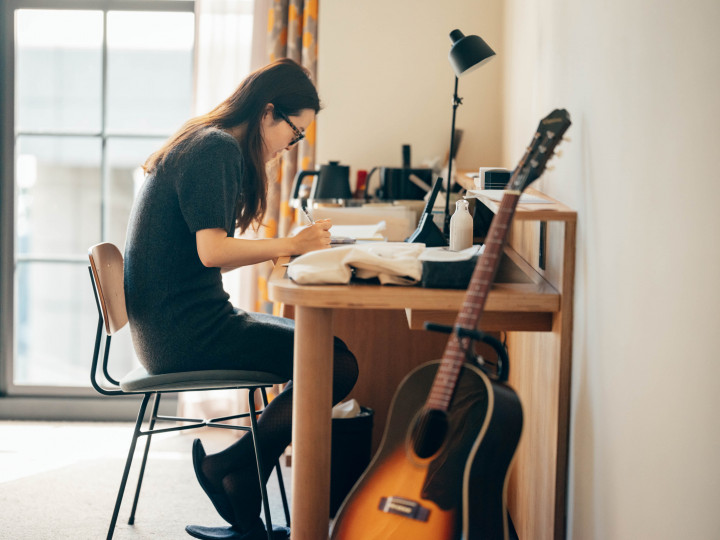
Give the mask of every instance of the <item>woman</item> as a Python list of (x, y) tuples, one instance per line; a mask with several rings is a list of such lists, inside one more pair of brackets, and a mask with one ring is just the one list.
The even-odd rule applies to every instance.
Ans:
[[(144, 164), (147, 176), (131, 211), (125, 255), (126, 302), (133, 341), (141, 362), (152, 374), (203, 369), (238, 369), (270, 372), (292, 379), (293, 321), (269, 315), (243, 312), (233, 307), (222, 286), (221, 270), (330, 247), (329, 220), (318, 221), (290, 238), (248, 240), (233, 238), (235, 230), (259, 226), (266, 210), (267, 179), (264, 165), (302, 139), (320, 107), (318, 95), (305, 70), (289, 59), (282, 59), (251, 74), (231, 96), (207, 114), (190, 120)], [(259, 515), (261, 502), (251, 438), (243, 437), (230, 447), (214, 455), (206, 455), (199, 439), (193, 443), (193, 465), (201, 486), (221, 516), (233, 526), (218, 533), (224, 538), (263, 539), (265, 534)], [(263, 464), (274, 464), (291, 440), (292, 383), (266, 409), (259, 419), (259, 440)], [(336, 404), (350, 392), (358, 375), (355, 357), (339, 339), (335, 339), (333, 400)]]

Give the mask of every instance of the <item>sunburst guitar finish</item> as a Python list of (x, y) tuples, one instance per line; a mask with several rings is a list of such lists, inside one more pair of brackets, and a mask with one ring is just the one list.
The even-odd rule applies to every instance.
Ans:
[[(452, 408), (447, 417), (447, 427), (441, 447), (432, 457), (422, 459), (415, 451), (413, 436), (424, 415), (425, 398), (429, 393), (441, 361), (434, 361), (423, 365), (409, 374), (396, 392), (380, 450), (339, 511), (331, 537), (338, 540), (399, 540), (481, 538), (508, 538), (508, 525), (505, 504), (506, 475), (520, 435), (522, 424), (522, 410), (519, 400), (512, 390), (491, 380), (482, 370), (469, 364), (464, 366), (460, 375)], [(438, 437), (439, 433), (427, 433), (427, 437)]]

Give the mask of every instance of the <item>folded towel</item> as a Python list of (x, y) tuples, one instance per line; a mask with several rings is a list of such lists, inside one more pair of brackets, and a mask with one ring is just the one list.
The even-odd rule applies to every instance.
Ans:
[(425, 248), (425, 244), (398, 242), (384, 242), (380, 243), (358, 244), (310, 252), (298, 257), (288, 265), (288, 276), (294, 281), (300, 284), (346, 284), (350, 282), (354, 271), (356, 277), (363, 279), (378, 278), (382, 284), (411, 285), (418, 283), (422, 276), (422, 264), (418, 258)]

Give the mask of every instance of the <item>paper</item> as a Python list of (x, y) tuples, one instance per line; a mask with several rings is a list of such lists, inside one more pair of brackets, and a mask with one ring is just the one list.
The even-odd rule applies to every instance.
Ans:
[[(383, 235), (387, 226), (383, 220), (377, 223), (366, 225), (332, 225), (330, 229), (331, 237), (331, 244), (350, 244), (356, 241), (383, 241), (387, 238)], [(290, 236), (294, 236), (308, 226), (296, 226), (291, 231)]]
[[(497, 202), (501, 202), (506, 190), (488, 189), (483, 190), (468, 190), (465, 198), (475, 198), (486, 197)], [(531, 204), (535, 203), (540, 204), (552, 204), (550, 200), (540, 197), (523, 193), (520, 197), (518, 203), (521, 204)]]
[(330, 232), (333, 237), (342, 237), (365, 241), (374, 240), (384, 240), (385, 238), (383, 234), (386, 226), (384, 220), (378, 223), (370, 225), (333, 225), (330, 230)]
[(332, 409), (332, 418), (353, 418), (357, 416), (361, 413), (361, 407), (355, 398), (336, 404)]
[[(394, 206), (390, 204), (379, 205), (373, 204), (360, 207), (318, 207), (313, 210), (313, 218), (318, 219), (330, 219), (333, 225), (374, 225), (382, 221), (386, 223), (381, 235), (389, 241), (404, 241), (416, 228), (423, 205), (422, 201), (409, 201), (413, 203), (417, 202), (420, 208), (417, 212), (413, 209), (403, 206)], [(342, 236), (338, 232), (336, 236)]]

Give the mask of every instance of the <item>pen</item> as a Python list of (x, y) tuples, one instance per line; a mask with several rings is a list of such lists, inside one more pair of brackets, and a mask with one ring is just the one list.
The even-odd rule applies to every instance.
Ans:
[(304, 214), (311, 224), (315, 223), (314, 222), (314, 221), (308, 210), (306, 206), (302, 206), (301, 208)]

